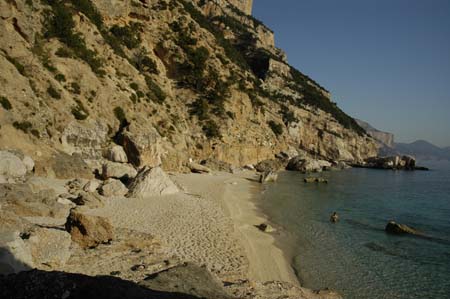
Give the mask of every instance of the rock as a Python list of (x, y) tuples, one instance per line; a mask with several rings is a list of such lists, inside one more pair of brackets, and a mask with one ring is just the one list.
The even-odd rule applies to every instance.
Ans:
[(262, 223), (262, 224), (256, 226), (258, 229), (264, 232), (269, 233), (277, 231), (271, 226), (272, 225), (266, 223)]
[(160, 143), (161, 137), (156, 129), (148, 124), (148, 122), (142, 121), (147, 125), (140, 125), (137, 121), (130, 124), (118, 135), (117, 140), (119, 144), (123, 146), (130, 163), (137, 167), (144, 165), (152, 167), (161, 166), (161, 153), (162, 151)]
[(102, 149), (104, 145), (108, 140), (108, 127), (105, 121), (97, 119), (89, 119), (84, 122), (73, 121), (65, 127), (61, 137), (61, 142), (65, 152), (72, 156), (73, 153), (77, 153), (85, 158), (96, 159), (101, 158)]
[(255, 169), (259, 172), (268, 172), (270, 171), (275, 172), (281, 170), (284, 166), (283, 162), (278, 159), (268, 159), (270, 160), (266, 160), (262, 161), (255, 165)]
[(168, 175), (159, 167), (151, 168), (146, 166), (140, 170), (138, 174), (134, 180), (130, 183), (128, 197), (140, 197), (153, 196), (174, 194), (179, 192), (178, 187), (173, 183)]
[(1, 175), (7, 178), (19, 178), (24, 176), (27, 172), (27, 168), (26, 166), (21, 159), (12, 153), (8, 151), (0, 151), (0, 175)]
[(51, 177), (61, 179), (66, 179), (81, 178), (90, 179), (94, 178), (93, 172), (83, 159), (81, 155), (76, 153), (72, 155), (67, 154), (62, 152), (58, 152), (49, 159), (36, 162), (35, 170), (36, 174), (47, 177)]
[(210, 169), (207, 167), (194, 162), (190, 162), (188, 165), (189, 169), (194, 173), (211, 173), (211, 169)]
[(322, 170), (326, 170), (330, 169), (332, 165), (330, 162), (322, 160), (317, 160), (306, 157), (302, 155), (303, 156), (298, 156), (291, 159), (290, 159), (286, 168), (288, 170), (295, 171), (299, 171), (304, 173), (311, 172), (321, 172)]
[(110, 161), (122, 163), (127, 163), (128, 161), (128, 160), (127, 156), (123, 147), (119, 145), (115, 145), (109, 150), (108, 157), (108, 158)]
[(0, 176), (0, 184), (7, 184), (8, 182), (7, 178), (5, 176), (1, 175)]
[(86, 192), (93, 193), (97, 191), (97, 190), (100, 186), (100, 182), (96, 180), (90, 180), (83, 186), (83, 190)]
[[(30, 269), (34, 266), (32, 257), (31, 252), (29, 248), (25, 243), (21, 236), (21, 233), (18, 231), (2, 231), (0, 234), (0, 278), (3, 273), (3, 275), (13, 273), (17, 273), (21, 271), (25, 271)], [(1, 290), (1, 284), (0, 287)]]
[(191, 263), (186, 263), (155, 274), (148, 277), (148, 279), (142, 280), (139, 284), (144, 287), (155, 290), (162, 291), (169, 291), (175, 294), (180, 294), (180, 293), (192, 295), (196, 298), (218, 298), (216, 299), (232, 298), (223, 287), (223, 283), (205, 268)]
[(90, 208), (99, 208), (104, 206), (104, 204), (101, 197), (100, 196), (93, 193), (89, 193), (84, 191), (80, 191), (77, 197), (69, 200), (77, 205), (84, 206), (86, 206)]
[(106, 244), (113, 240), (114, 235), (112, 226), (107, 219), (102, 217), (89, 215), (78, 209), (72, 209), (65, 225), (66, 230), (70, 233), (72, 240), (77, 243), (83, 248), (93, 248), (101, 244)]
[(233, 169), (234, 169), (232, 165), (229, 163), (222, 161), (210, 158), (209, 159), (203, 160), (202, 160), (200, 164), (212, 170), (219, 171), (228, 172), (232, 173)]
[(328, 180), (324, 179), (325, 178), (311, 177), (307, 177), (309, 178), (305, 178), (304, 181), (306, 183), (328, 183)]
[(260, 175), (259, 183), (273, 182), (277, 181), (278, 177), (278, 174), (274, 172), (270, 171), (269, 172), (265, 172)]
[(134, 178), (137, 174), (136, 170), (132, 165), (120, 163), (110, 162), (108, 162), (103, 165), (102, 170), (102, 177), (105, 179), (111, 178), (122, 179), (130, 179)]
[(422, 235), (416, 230), (415, 229), (403, 224), (399, 224), (393, 221), (389, 221), (385, 228), (385, 230), (387, 233), (394, 234), (403, 234)]
[(429, 170), (424, 167), (416, 167), (416, 161), (413, 157), (407, 156), (401, 156), (403, 157), (395, 156), (389, 156), (387, 157), (372, 157), (367, 159), (362, 163), (358, 163), (354, 165), (357, 167), (384, 169), (407, 170)]
[(54, 226), (63, 225), (69, 213), (70, 207), (57, 202), (58, 198), (56, 194), (53, 190), (44, 190), (34, 193), (28, 185), (24, 184), (15, 184), (13, 185), (0, 185), (0, 201), (2, 208), (24, 218), (30, 222), (35, 224), (47, 226)]
[(24, 164), (28, 172), (33, 172), (34, 170), (35, 164), (32, 158), (28, 156), (24, 156), (24, 158), (22, 160), (23, 164)]
[(84, 182), (80, 179), (73, 179), (75, 180), (70, 180), (70, 181), (66, 183), (66, 187), (69, 193), (72, 194), (77, 194), (82, 188), (84, 184)]
[(254, 171), (255, 169), (255, 168), (252, 164), (248, 164), (244, 166), (244, 169)]
[(124, 184), (119, 180), (114, 179), (110, 178), (103, 183), (101, 187), (100, 192), (103, 196), (107, 197), (118, 196), (123, 196), (127, 194), (128, 190)]
[(52, 268), (64, 266), (70, 257), (71, 236), (65, 231), (55, 229), (39, 228), (35, 228), (24, 242), (29, 247), (34, 265), (40, 268)]

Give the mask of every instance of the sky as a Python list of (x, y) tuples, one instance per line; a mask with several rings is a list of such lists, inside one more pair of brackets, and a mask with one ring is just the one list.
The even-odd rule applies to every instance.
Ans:
[(253, 14), (275, 32), (276, 46), (286, 51), (289, 63), (312, 78), (331, 92), (339, 107), (352, 116), (366, 121), (378, 129), (394, 133), (396, 142), (412, 142), (419, 139), (425, 139), (439, 146), (450, 146), (450, 0), (254, 0)]

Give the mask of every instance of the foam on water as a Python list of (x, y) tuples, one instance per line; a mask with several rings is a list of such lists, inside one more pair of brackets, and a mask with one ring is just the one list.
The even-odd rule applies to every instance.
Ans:
[[(262, 196), (262, 207), (272, 220), (285, 228), (292, 236), (293, 265), (302, 283), (307, 287), (316, 289), (328, 287), (340, 291), (347, 299), (373, 299), (396, 298), (406, 299), (433, 298), (450, 298), (450, 163), (440, 162), (426, 165), (434, 170), (427, 172), (413, 172), (355, 169), (320, 174), (329, 180), (329, 184), (303, 184), (304, 175), (293, 172), (286, 172), (281, 174), (278, 182), (269, 186)], [(393, 236), (385, 233), (384, 228), (389, 219), (414, 227), (423, 233), (426, 237), (402, 236)], [(336, 210), (342, 219), (338, 224), (329, 223), (329, 215)]]

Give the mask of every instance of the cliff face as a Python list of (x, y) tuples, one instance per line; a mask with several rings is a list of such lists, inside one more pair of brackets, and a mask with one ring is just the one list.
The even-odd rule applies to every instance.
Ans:
[(180, 0), (68, 1), (45, 0), (41, 1), (0, 0), (0, 127), (0, 148), (21, 148), (37, 160), (46, 161), (55, 150), (81, 154), (86, 159), (98, 159), (113, 142), (123, 144), (137, 165), (162, 163), (166, 169), (180, 169), (189, 158), (200, 159), (211, 157), (238, 165), (258, 162), (290, 148), (306, 150), (330, 160), (357, 160), (376, 155), (376, 143), (349, 117), (330, 101), (330, 94), (320, 85), (287, 64), (286, 55), (274, 45), (273, 31), (250, 16), (252, 1), (184, 1)]

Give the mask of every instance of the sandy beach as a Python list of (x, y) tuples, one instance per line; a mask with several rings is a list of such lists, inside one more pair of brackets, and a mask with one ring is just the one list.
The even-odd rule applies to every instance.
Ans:
[(257, 282), (276, 281), (284, 281), (299, 285), (293, 271), (283, 253), (274, 243), (275, 239), (272, 235), (261, 231), (255, 226), (268, 220), (257, 210), (255, 203), (256, 196), (259, 191), (259, 185), (256, 181), (257, 175), (251, 171), (244, 171), (237, 174), (222, 173), (206, 174), (175, 174), (171, 177), (183, 191), (175, 195), (140, 198), (111, 198), (104, 208), (90, 211), (94, 214), (109, 218), (116, 228), (128, 229), (152, 235), (163, 243), (168, 255), (173, 255), (185, 261), (191, 261), (205, 266), (224, 281), (235, 281), (246, 279)]

